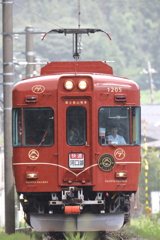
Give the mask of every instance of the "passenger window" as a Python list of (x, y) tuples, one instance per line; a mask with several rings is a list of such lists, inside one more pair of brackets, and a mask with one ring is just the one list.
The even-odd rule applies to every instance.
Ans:
[(133, 125), (132, 140), (134, 145), (140, 145), (141, 139), (141, 123), (140, 119), (141, 115), (141, 111), (140, 107), (133, 107), (132, 110), (132, 121)]
[(111, 144), (120, 145), (124, 145), (129, 144), (130, 135), (129, 126), (130, 119), (129, 118), (130, 115), (129, 114), (130, 110), (129, 107), (101, 107), (99, 111), (99, 143), (102, 145), (113, 145)]
[(49, 108), (25, 108), (21, 109), (14, 109), (13, 112), (13, 128), (14, 126), (13, 135), (13, 146), (39, 146), (49, 146), (53, 144), (53, 138), (54, 114), (53, 109)]
[(66, 115), (67, 123), (66, 121), (67, 131), (67, 143), (72, 146), (81, 146), (85, 144), (86, 142), (86, 108), (81, 106), (71, 106), (69, 107), (68, 107)]

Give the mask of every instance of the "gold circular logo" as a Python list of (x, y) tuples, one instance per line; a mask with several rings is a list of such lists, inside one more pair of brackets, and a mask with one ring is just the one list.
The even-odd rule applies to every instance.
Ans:
[(115, 150), (114, 155), (117, 160), (121, 160), (125, 158), (126, 153), (125, 152), (122, 148), (119, 148)]
[(32, 87), (32, 92), (36, 93), (37, 94), (43, 93), (45, 91), (45, 87), (42, 85), (36, 85)]
[(102, 171), (112, 171), (110, 170), (114, 167), (115, 163), (113, 156), (109, 154), (106, 154), (102, 155), (99, 159), (98, 163), (99, 167)]
[(38, 159), (39, 157), (39, 152), (35, 149), (33, 149), (29, 151), (28, 156), (32, 161), (33, 159), (33, 161)]

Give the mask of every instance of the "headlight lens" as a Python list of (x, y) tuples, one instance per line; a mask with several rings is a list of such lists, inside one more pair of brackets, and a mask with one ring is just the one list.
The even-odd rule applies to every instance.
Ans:
[(86, 90), (88, 86), (87, 81), (83, 79), (84, 80), (80, 80), (78, 84), (78, 88), (81, 90)]
[(74, 84), (72, 80), (68, 79), (70, 80), (66, 80), (64, 84), (65, 89), (68, 90), (72, 90), (74, 88)]

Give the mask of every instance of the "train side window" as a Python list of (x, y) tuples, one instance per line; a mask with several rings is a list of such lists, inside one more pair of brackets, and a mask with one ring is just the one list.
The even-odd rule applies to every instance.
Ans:
[(101, 107), (99, 110), (99, 141), (100, 145), (113, 145), (111, 144), (120, 145), (125, 145), (129, 144), (130, 140), (130, 132), (129, 128), (130, 122), (130, 108), (128, 107)]
[(53, 144), (54, 140), (54, 112), (52, 108), (23, 108), (21, 109), (13, 109), (13, 146), (44, 146), (50, 146)]
[(69, 106), (67, 110), (66, 117), (67, 123), (66, 121), (67, 130), (66, 128), (67, 143), (72, 146), (81, 146), (85, 144), (86, 142), (86, 108), (81, 106)]
[(21, 146), (22, 144), (22, 109), (20, 108), (16, 108), (18, 109), (13, 109), (12, 112), (12, 140), (13, 146)]
[(132, 121), (133, 125), (132, 132), (132, 140), (134, 145), (140, 145), (141, 139), (141, 120), (140, 122), (141, 115), (141, 111), (140, 107), (133, 107), (132, 110)]

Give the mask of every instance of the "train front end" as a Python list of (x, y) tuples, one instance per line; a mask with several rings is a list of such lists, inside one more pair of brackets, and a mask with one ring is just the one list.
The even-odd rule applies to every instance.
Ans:
[[(140, 94), (138, 86), (130, 80), (112, 75), (112, 68), (103, 62), (62, 62), (60, 63), (51, 63), (42, 68), (41, 76), (22, 81), (15, 86), (13, 92), (13, 167), (17, 192), (25, 214), (25, 218), (28, 224), (38, 231), (54, 232), (81, 231), (115, 231), (121, 228), (130, 218), (130, 196), (137, 191), (140, 171)], [(115, 139), (112, 135), (113, 129), (117, 131)]]

